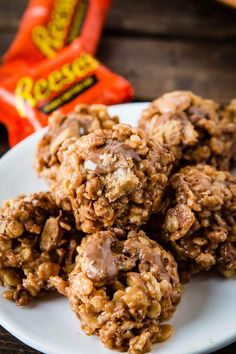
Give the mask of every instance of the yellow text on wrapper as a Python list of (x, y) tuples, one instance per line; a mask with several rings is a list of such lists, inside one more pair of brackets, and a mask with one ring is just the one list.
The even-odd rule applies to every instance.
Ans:
[(45, 26), (37, 26), (33, 29), (32, 33), (32, 37), (33, 41), (38, 48), (42, 54), (49, 58), (55, 57), (58, 51), (64, 47), (66, 38), (67, 38), (72, 20), (78, 0), (57, 0), (52, 14), (52, 18), (50, 22)]
[(61, 95), (63, 88), (67, 85), (71, 85), (81, 78), (85, 76), (90, 72), (94, 70), (99, 66), (99, 62), (90, 55), (88, 54), (83, 54), (73, 61), (74, 62), (64, 64), (60, 69), (53, 71), (49, 74), (47, 78), (43, 78), (36, 80), (29, 76), (25, 76), (20, 79), (17, 84), (15, 90), (16, 108), (20, 116), (24, 119), (27, 115), (27, 105), (33, 108), (38, 106), (40, 102), (48, 100), (52, 94), (56, 94)]

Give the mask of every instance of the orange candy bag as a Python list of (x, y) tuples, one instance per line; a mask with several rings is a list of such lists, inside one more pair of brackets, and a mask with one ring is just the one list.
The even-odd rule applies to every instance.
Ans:
[(132, 87), (125, 79), (113, 73), (95, 59), (89, 54), (84, 51), (82, 44), (78, 41), (74, 41), (69, 47), (65, 49), (53, 59), (45, 60), (32, 68), (23, 71), (3, 81), (0, 85), (0, 111), (1, 109), (0, 121), (8, 128), (10, 146), (14, 145), (35, 131), (48, 124), (48, 116), (54, 111), (58, 109), (65, 114), (71, 111), (78, 103), (93, 103), (114, 104), (130, 100), (132, 96)]
[(0, 80), (4, 79), (15, 74), (16, 69), (21, 70), (26, 69), (48, 58), (53, 58), (64, 48), (70, 45), (75, 39), (80, 42), (86, 52), (94, 54), (99, 40), (106, 15), (110, 4), (110, 0), (30, 0), (29, 4), (20, 23), (20, 28), (15, 39), (3, 59), (3, 65), (0, 69)]

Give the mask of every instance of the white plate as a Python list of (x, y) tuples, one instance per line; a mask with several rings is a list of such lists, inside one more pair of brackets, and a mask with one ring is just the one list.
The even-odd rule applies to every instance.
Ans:
[[(175, 334), (169, 341), (154, 346), (152, 353), (165, 354), (172, 354), (209, 353), (236, 340), (236, 279), (227, 280), (213, 275), (208, 274), (196, 277), (191, 283), (187, 285), (181, 302), (172, 320), (175, 328)], [(30, 346), (42, 352), (49, 354), (74, 354), (115, 353), (103, 347), (96, 336), (88, 337), (81, 332), (79, 322), (71, 311), (67, 299), (53, 294), (45, 299), (35, 302), (31, 307), (19, 308), (13, 303), (0, 299), (0, 324), (18, 338)], [(45, 184), (37, 178), (32, 166), (35, 148), (45, 129), (36, 133), (21, 143), (5, 155), (0, 161), (0, 203), (5, 199), (14, 197), (21, 193), (35, 192), (46, 189)], [(135, 125), (140, 112), (148, 104), (142, 103), (133, 103), (135, 104), (118, 105), (110, 108), (110, 112), (119, 115), (123, 122)], [(1, 294), (4, 289), (0, 288)]]

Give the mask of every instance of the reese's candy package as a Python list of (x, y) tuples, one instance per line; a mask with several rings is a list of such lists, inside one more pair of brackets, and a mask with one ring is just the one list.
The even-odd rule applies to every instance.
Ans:
[(20, 23), (20, 27), (15, 39), (3, 59), (3, 65), (0, 69), (0, 79), (3, 79), (10, 75), (14, 74), (18, 70), (24, 69), (33, 65), (47, 58), (53, 58), (64, 48), (71, 44), (74, 40), (78, 40), (86, 52), (93, 54), (95, 53), (107, 12), (110, 4), (110, 0), (30, 0), (29, 4)]
[(62, 113), (66, 114), (71, 111), (79, 103), (101, 103), (109, 105), (128, 101), (132, 96), (132, 88), (128, 81), (121, 77), (113, 73), (99, 62), (90, 54), (86, 53), (78, 42), (74, 42), (72, 45), (65, 49), (53, 59), (46, 60), (27, 70), (8, 78), (0, 83), (0, 111), (1, 109), (0, 121), (7, 126), (9, 134), (9, 140), (11, 147), (30, 134), (48, 124), (48, 116), (54, 111), (59, 109)]

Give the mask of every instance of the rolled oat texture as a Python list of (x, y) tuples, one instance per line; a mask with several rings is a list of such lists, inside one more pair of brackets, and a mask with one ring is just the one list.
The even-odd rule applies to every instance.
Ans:
[(135, 225), (142, 225), (147, 221), (151, 213), (156, 212), (160, 207), (162, 197), (174, 159), (173, 154), (165, 147), (148, 139), (143, 131), (124, 124), (118, 124), (113, 126), (111, 130), (98, 130), (79, 139), (73, 138), (65, 140), (58, 153), (60, 164), (60, 173), (64, 178), (56, 193), (62, 192), (71, 203), (76, 219), (77, 228), (89, 233), (109, 227), (121, 227), (125, 228)]
[(118, 117), (111, 117), (108, 112), (106, 106), (97, 104), (92, 105), (82, 104), (79, 105), (71, 112), (66, 116), (56, 111), (49, 119), (49, 125), (48, 130), (40, 141), (36, 151), (35, 167), (38, 174), (46, 180), (51, 185), (58, 181), (59, 177), (59, 161), (57, 155), (58, 150), (64, 141), (68, 138), (74, 137), (77, 138), (90, 133), (98, 129), (109, 129), (120, 121)]
[(149, 239), (143, 231), (133, 230), (127, 233), (117, 229), (110, 230), (97, 232), (83, 239), (81, 245), (77, 248), (78, 254), (76, 260), (76, 265), (67, 282), (60, 281), (59, 277), (54, 277), (54, 283), (58, 285), (58, 290), (68, 296), (72, 309), (80, 320), (83, 331), (89, 335), (95, 334), (99, 336), (104, 345), (110, 348), (131, 353), (144, 353), (151, 350), (153, 343), (164, 341), (172, 335), (172, 326), (161, 322), (170, 319), (180, 300), (182, 290), (177, 271), (177, 266), (172, 256), (154, 241)]
[(52, 276), (59, 275), (66, 279), (73, 266), (75, 251), (81, 237), (78, 231), (74, 232), (74, 224), (73, 217), (65, 215), (58, 209), (51, 194), (46, 192), (41, 192), (25, 196), (23, 195), (11, 200), (7, 201), (0, 210), (0, 283), (10, 289), (2, 295), (7, 299), (14, 300), (17, 304), (22, 306), (27, 304), (30, 298), (40, 296), (46, 292), (54, 289), (48, 278)]
[[(236, 217), (236, 177), (232, 176), (229, 172), (216, 170), (214, 167), (207, 165), (198, 165), (196, 166), (187, 166), (171, 177), (171, 187), (169, 193), (169, 206), (165, 212), (163, 228), (161, 238), (175, 256), (184, 279), (188, 280), (191, 275), (200, 271), (215, 268), (226, 277), (233, 277), (236, 273), (236, 229), (235, 225)], [(156, 232), (156, 239), (160, 233)]]
[(139, 127), (145, 130), (152, 139), (157, 142), (167, 144), (175, 155), (177, 168), (182, 167), (187, 164), (191, 164), (204, 163), (212, 165), (221, 170), (227, 170), (234, 165), (236, 153), (236, 100), (232, 100), (230, 104), (222, 108), (215, 101), (208, 99), (204, 99), (196, 95), (189, 91), (174, 91), (163, 95), (159, 98), (154, 100), (148, 108), (143, 111), (139, 121)]

